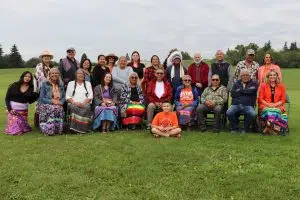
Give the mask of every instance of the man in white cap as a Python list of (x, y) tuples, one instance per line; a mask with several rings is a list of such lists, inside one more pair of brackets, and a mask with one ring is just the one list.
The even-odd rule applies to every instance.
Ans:
[(75, 80), (75, 73), (80, 66), (80, 64), (75, 58), (76, 52), (74, 48), (72, 47), (71, 47), (67, 49), (67, 57), (60, 60), (59, 67), (60, 68), (58, 68), (61, 74), (62, 79), (64, 83), (65, 89), (65, 91), (69, 82)]
[(259, 65), (258, 63), (254, 61), (255, 51), (252, 49), (248, 49), (246, 55), (246, 59), (242, 61), (241, 61), (237, 64), (235, 72), (233, 78), (234, 82), (237, 82), (235, 81), (240, 80), (240, 73), (242, 69), (247, 69), (250, 73), (250, 79), (254, 81), (257, 81), (258, 79), (258, 71)]
[(187, 72), (186, 68), (182, 65), (182, 57), (180, 53), (176, 54), (172, 57), (172, 59), (173, 65), (169, 66), (166, 71), (167, 75), (167, 78), (172, 87), (173, 99), (174, 99), (175, 94), (177, 87), (178, 87), (182, 84), (182, 80), (181, 80), (183, 76), (187, 74)]

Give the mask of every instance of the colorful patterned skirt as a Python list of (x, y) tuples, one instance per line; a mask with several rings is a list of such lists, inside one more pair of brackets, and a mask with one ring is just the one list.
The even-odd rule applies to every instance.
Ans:
[(108, 121), (112, 122), (110, 130), (114, 130), (117, 125), (118, 109), (116, 106), (111, 106), (107, 107), (103, 106), (96, 106), (95, 110), (95, 114), (94, 118), (93, 127), (94, 130), (100, 127), (102, 123), (102, 121)]
[(90, 104), (87, 104), (87, 105), (83, 107), (79, 107), (75, 105), (71, 104), (68, 104), (68, 109), (69, 115), (68, 117), (70, 130), (81, 133), (86, 133), (90, 131), (91, 131), (92, 113)]
[(63, 130), (64, 112), (63, 107), (61, 106), (49, 104), (40, 104), (39, 107), (39, 122), (40, 130), (43, 134), (48, 135), (50, 135), (61, 134)]
[(133, 125), (141, 123), (142, 119), (143, 121), (143, 117), (145, 110), (145, 109), (144, 105), (138, 104), (128, 104), (125, 113), (126, 111), (126, 114), (124, 118), (122, 118), (122, 124), (125, 125)]
[(178, 120), (180, 125), (189, 125), (187, 124), (191, 123), (191, 119), (193, 119), (195, 115), (195, 107), (188, 107), (184, 108), (181, 106), (177, 106), (176, 111), (177, 109)]
[(286, 131), (288, 124), (288, 118), (286, 114), (282, 114), (281, 110), (277, 108), (265, 108), (262, 112), (262, 119), (264, 120), (265, 124), (266, 127), (268, 121), (270, 125), (270, 127), (268, 128), (270, 128), (274, 131), (283, 133)]
[(15, 114), (11, 114), (11, 113), (7, 111), (7, 120), (6, 124), (5, 133), (11, 135), (20, 135), (27, 132), (30, 132), (32, 129), (28, 123), (28, 104), (24, 103), (20, 103), (11, 101), (10, 103), (13, 110), (15, 110)]

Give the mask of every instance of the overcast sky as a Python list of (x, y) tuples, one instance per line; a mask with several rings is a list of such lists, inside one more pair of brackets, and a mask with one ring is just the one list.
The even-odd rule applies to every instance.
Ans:
[(64, 57), (66, 48), (72, 45), (77, 51), (77, 58), (79, 59), (84, 51), (95, 62), (98, 54), (107, 54), (113, 52), (119, 55), (131, 54), (132, 50), (139, 50), (142, 59), (150, 60), (151, 55), (156, 54), (163, 60), (171, 48), (175, 48), (192, 53), (200, 51), (205, 58), (211, 58), (217, 49), (226, 49), (241, 43), (246, 44), (253, 42), (261, 45), (268, 40), (271, 40), (273, 47), (278, 49), (283, 47), (284, 41), (292, 42), (300, 40), (300, 0), (274, 0), (270, 1), (256, 0), (247, 1), (231, 0), (211, 0), (207, 1), (197, 0), (77, 0), (1, 0), (0, 7), (0, 43), (7, 54), (12, 44), (16, 43), (25, 60), (31, 57), (38, 56), (44, 49), (48, 49), (54, 53), (54, 60)]

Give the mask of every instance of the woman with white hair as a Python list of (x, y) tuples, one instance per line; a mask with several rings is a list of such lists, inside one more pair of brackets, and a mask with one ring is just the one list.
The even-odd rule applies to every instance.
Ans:
[(132, 129), (135, 129), (135, 125), (140, 123), (142, 120), (145, 109), (144, 102), (145, 104), (144, 98), (141, 87), (137, 84), (138, 82), (138, 74), (132, 71), (129, 75), (129, 79), (128, 83), (127, 83), (122, 86), (121, 93), (121, 109), (122, 123), (123, 125), (132, 126)]
[(191, 123), (191, 119), (194, 117), (195, 113), (195, 109), (197, 108), (199, 100), (198, 95), (197, 89), (193, 86), (191, 84), (191, 80), (192, 82), (191, 76), (187, 75), (183, 75), (183, 85), (178, 87), (176, 91), (174, 101), (176, 108), (177, 113), (179, 117), (179, 124), (185, 126), (189, 129), (190, 129)]
[(40, 131), (45, 135), (51, 136), (57, 134), (61, 134), (63, 130), (63, 126), (64, 114), (63, 106), (65, 102), (65, 96), (64, 85), (60, 78), (60, 71), (56, 68), (51, 68), (49, 71), (49, 78), (43, 82), (40, 90), (39, 105), (39, 117)]
[(91, 105), (93, 97), (93, 93), (91, 83), (87, 81), (84, 80), (85, 75), (83, 70), (82, 69), (78, 69), (75, 74), (75, 80), (68, 83), (67, 89), (66, 92), (66, 99), (68, 103), (68, 110), (69, 114), (68, 118), (70, 125), (70, 130), (81, 133), (85, 133), (91, 130), (92, 113), (91, 109)]

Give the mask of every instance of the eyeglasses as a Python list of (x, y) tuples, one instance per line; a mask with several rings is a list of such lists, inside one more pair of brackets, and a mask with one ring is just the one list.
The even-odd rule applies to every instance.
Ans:
[(191, 82), (191, 80), (182, 80), (185, 82)]
[(219, 81), (219, 79), (212, 79), (212, 81)]
[(165, 73), (158, 73), (160, 72), (156, 73), (158, 75), (163, 75)]
[(244, 77), (249, 76), (251, 75), (248, 74), (244, 74), (240, 76), (246, 76)]
[(131, 77), (131, 79), (137, 79), (139, 77)]
[(74, 51), (67, 51), (67, 53), (74, 53)]

